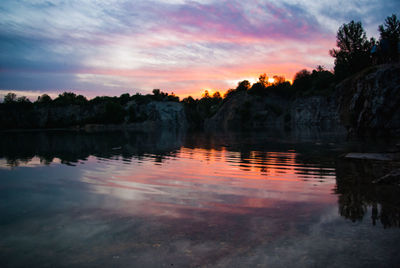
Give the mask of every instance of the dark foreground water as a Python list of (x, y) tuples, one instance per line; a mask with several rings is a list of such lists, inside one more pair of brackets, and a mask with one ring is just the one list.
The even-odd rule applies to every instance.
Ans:
[(207, 135), (164, 132), (151, 134), (118, 132), (100, 133), (51, 132), (0, 133), (0, 267), (195, 267), (199, 266), (234, 267), (394, 267), (400, 263), (400, 193), (397, 187), (380, 186), (364, 183), (370, 167), (338, 161), (338, 155), (347, 151), (373, 150), (373, 146), (356, 143), (344, 143), (343, 138), (313, 134), (296, 135), (257, 133)]

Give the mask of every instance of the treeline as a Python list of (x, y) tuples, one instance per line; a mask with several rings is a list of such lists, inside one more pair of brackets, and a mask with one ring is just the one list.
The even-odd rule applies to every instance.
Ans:
[[(47, 116), (45, 127), (49, 128), (88, 124), (106, 124), (139, 123), (150, 119), (148, 116), (149, 112), (145, 110), (146, 104), (154, 101), (163, 102), (178, 102), (182, 104), (190, 127), (194, 129), (201, 129), (205, 120), (213, 116), (223, 103), (239, 92), (246, 91), (250, 94), (266, 97), (270, 94), (292, 99), (301, 96), (323, 94), (325, 95), (332, 91), (334, 78), (332, 73), (320, 66), (312, 71), (302, 70), (296, 74), (292, 85), (284, 77), (274, 76), (274, 82), (270, 82), (266, 74), (260, 75), (258, 82), (252, 84), (246, 80), (239, 82), (237, 87), (229, 90), (223, 95), (218, 91), (212, 94), (206, 90), (200, 98), (187, 97), (181, 100), (177, 95), (165, 93), (158, 89), (154, 89), (152, 94), (143, 95), (138, 93), (133, 95), (126, 93), (117, 97), (99, 96), (89, 100), (84, 96), (69, 92), (65, 92), (52, 99), (47, 93), (40, 96), (33, 103), (25, 96), (17, 97), (15, 93), (8, 93), (0, 105), (0, 115), (2, 123), (2, 128), (18, 128), (22, 126), (35, 127), (35, 124), (27, 123), (29, 121), (37, 121), (38, 111), (47, 111), (41, 117)], [(83, 114), (82, 119), (78, 119), (79, 114)], [(62, 116), (56, 115), (64, 112), (66, 114)]]
[[(8, 128), (19, 127), (18, 123), (18, 119), (28, 121), (31, 119), (37, 118), (39, 113), (42, 113), (41, 120), (45, 116), (47, 121), (45, 127), (62, 127), (74, 125), (78, 122), (81, 124), (114, 124), (140, 122), (146, 121), (148, 116), (145, 112), (138, 110), (138, 107), (142, 106), (154, 101), (168, 101), (179, 102), (179, 98), (173, 94), (165, 93), (158, 89), (154, 89), (152, 94), (143, 95), (139, 93), (131, 96), (128, 92), (117, 97), (99, 96), (89, 100), (84, 95), (78, 95), (72, 92), (65, 92), (52, 99), (48, 94), (44, 94), (38, 97), (36, 101), (32, 102), (25, 96), (17, 97), (15, 93), (9, 93), (5, 96), (2, 104), (0, 104), (0, 114), (3, 123), (6, 122)], [(22, 125), (36, 126), (34, 123), (30, 124), (22, 123)], [(15, 118), (17, 120), (10, 120), (6, 116)]]
[[(101, 96), (89, 100), (85, 97), (71, 92), (64, 92), (54, 99), (46, 94), (39, 96), (36, 101), (32, 102), (25, 96), (17, 97), (15, 93), (8, 93), (0, 107), (0, 111), (11, 110), (26, 112), (43, 107), (52, 108), (71, 106), (79, 106), (83, 112), (90, 112), (94, 114), (84, 123), (99, 123), (114, 124), (136, 122), (142, 122), (148, 119), (145, 113), (138, 112), (137, 105), (144, 105), (153, 101), (166, 101), (179, 102), (184, 105), (187, 118), (191, 126), (201, 128), (205, 119), (212, 117), (223, 103), (239, 92), (243, 92), (262, 97), (274, 95), (287, 99), (293, 99), (304, 96), (319, 95), (328, 95), (332, 93), (336, 84), (344, 79), (376, 64), (398, 62), (400, 47), (400, 23), (395, 14), (385, 19), (384, 24), (378, 27), (380, 35), (379, 40), (372, 38), (368, 39), (361, 23), (352, 21), (341, 26), (337, 33), (337, 48), (328, 51), (335, 59), (334, 71), (327, 70), (322, 66), (318, 66), (312, 71), (304, 69), (295, 74), (292, 84), (281, 76), (273, 76), (271, 80), (266, 74), (260, 75), (258, 81), (253, 84), (246, 80), (239, 82), (236, 88), (230, 89), (223, 95), (217, 91), (211, 95), (206, 90), (201, 98), (195, 99), (190, 96), (181, 100), (176, 95), (163, 92), (155, 88), (151, 94), (143, 95), (138, 93), (133, 95), (126, 93), (118, 97)], [(66, 125), (68, 122), (53, 122), (49, 127)], [(94, 107), (102, 110), (93, 112)], [(126, 105), (132, 102), (136, 105)]]
[(392, 63), (399, 61), (400, 45), (400, 23), (395, 14), (391, 16), (386, 18), (383, 25), (379, 25), (378, 30), (380, 34), (379, 40), (375, 40), (375, 38), (368, 39), (364, 30), (361, 22), (356, 22), (352, 21), (347, 24), (343, 24), (339, 29), (337, 33), (337, 49), (333, 49), (329, 51), (331, 56), (335, 58), (334, 74), (337, 82), (360, 71), (375, 64)]

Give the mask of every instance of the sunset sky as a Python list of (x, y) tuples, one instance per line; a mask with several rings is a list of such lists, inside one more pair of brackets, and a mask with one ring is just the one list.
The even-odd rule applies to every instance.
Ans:
[(400, 2), (395, 0), (355, 1), (338, 0), (306, 1), (287, 0), (283, 1), (248, 1), (224, 0), (214, 1), (156, 0), (152, 1), (94, 0), (45, 1), (37, 0), (0, 0), (0, 97), (11, 90), (18, 91), (20, 95), (35, 96), (45, 92), (55, 95), (64, 91), (71, 91), (91, 97), (98, 95), (119, 95), (126, 92), (147, 94), (157, 87), (166, 92), (173, 92), (182, 97), (189, 95), (198, 96), (206, 89), (223, 91), (236, 86), (237, 82), (246, 79), (253, 83), (262, 72), (269, 76), (282, 75), (289, 79), (301, 68), (311, 69), (321, 64), (330, 70), (333, 66), (333, 60), (328, 51), (335, 46), (336, 32), (339, 26), (352, 20), (361, 20), (368, 36), (378, 37), (377, 28), (387, 16), (400, 10)]

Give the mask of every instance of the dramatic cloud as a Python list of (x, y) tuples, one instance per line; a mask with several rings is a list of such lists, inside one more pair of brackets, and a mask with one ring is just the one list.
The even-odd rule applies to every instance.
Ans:
[(190, 94), (198, 96), (204, 88), (224, 90), (235, 86), (238, 80), (255, 78), (262, 73), (283, 75), (290, 79), (300, 68), (311, 68), (321, 64), (331, 69), (333, 62), (327, 51), (335, 45), (335, 33), (340, 25), (353, 19), (362, 21), (369, 35), (377, 35), (377, 26), (395, 10), (400, 10), (400, 4), (395, 1), (317, 1), (250, 1), (160, 1), (128, 1), (118, 0), (108, 1), (72, 0), (26, 1), (3, 0), (0, 4), (0, 88), (3, 93), (9, 90), (58, 92), (72, 90), (91, 96), (100, 95), (118, 95), (124, 92), (149, 92), (155, 87), (184, 96)]

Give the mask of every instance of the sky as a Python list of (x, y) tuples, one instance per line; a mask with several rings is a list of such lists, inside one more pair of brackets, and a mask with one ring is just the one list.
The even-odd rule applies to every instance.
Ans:
[(378, 37), (377, 26), (383, 23), (385, 18), (400, 9), (400, 0), (377, 0), (373, 1), (355, 0), (286, 0), (282, 1), (242, 0), (197, 1), (171, 0), (128, 1), (120, 0), (0, 0), (0, 97), (10, 91), (33, 98), (45, 92), (53, 96), (66, 91), (72, 91), (90, 98), (99, 95), (118, 96), (123, 93), (137, 93), (146, 94), (157, 88), (169, 93), (173, 92), (180, 97), (191, 95), (197, 97), (205, 90), (223, 92), (245, 79), (255, 82), (260, 74), (265, 73), (269, 76), (282, 75), (291, 80), (300, 69), (314, 69), (318, 64), (332, 70), (334, 61), (328, 50), (335, 47), (337, 30), (343, 24), (353, 20), (362, 22), (368, 37)]

